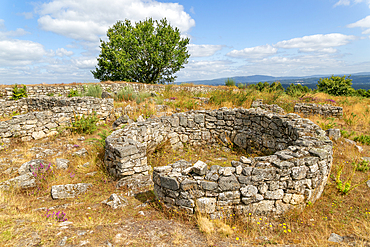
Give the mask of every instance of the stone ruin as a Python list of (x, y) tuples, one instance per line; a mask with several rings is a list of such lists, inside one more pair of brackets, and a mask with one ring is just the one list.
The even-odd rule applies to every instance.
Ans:
[(310, 103), (296, 103), (294, 107), (294, 112), (301, 113), (305, 116), (314, 115), (321, 115), (325, 117), (332, 117), (341, 118), (343, 115), (343, 108), (338, 106), (333, 106), (329, 104), (323, 104), (325, 105)]
[[(309, 202), (313, 203), (319, 198), (326, 184), (332, 164), (332, 143), (323, 130), (311, 121), (294, 114), (279, 115), (258, 108), (246, 109), (234, 109), (223, 108), (216, 110), (201, 110), (174, 114), (168, 117), (154, 118), (146, 121), (134, 123), (113, 132), (106, 140), (105, 164), (109, 173), (119, 180), (117, 186), (126, 186), (133, 191), (154, 184), (154, 191), (158, 198), (168, 205), (183, 209), (190, 213), (198, 211), (207, 214), (212, 218), (222, 217), (231, 214), (244, 215), (281, 214), (295, 207), (301, 207)], [(168, 140), (174, 149), (181, 149), (185, 143), (192, 145), (225, 145), (230, 142), (249, 153), (258, 150), (266, 154), (266, 156), (252, 158), (240, 157), (240, 161), (231, 161), (231, 167), (209, 166), (201, 161), (193, 164), (184, 160), (154, 168), (152, 177), (150, 176), (151, 168), (147, 163), (147, 152), (154, 149), (161, 143)]]
[(34, 139), (39, 139), (57, 134), (57, 129), (69, 126), (75, 115), (90, 114), (95, 112), (100, 119), (103, 120), (107, 118), (113, 109), (113, 99), (102, 99), (91, 97), (74, 97), (70, 98), (64, 97), (41, 97), (39, 98), (26, 98), (14, 101), (0, 101), (0, 116), (4, 116), (13, 113), (22, 114), (13, 116), (12, 119), (5, 121), (0, 121), (0, 143), (10, 138), (18, 137), (23, 141), (28, 141)]

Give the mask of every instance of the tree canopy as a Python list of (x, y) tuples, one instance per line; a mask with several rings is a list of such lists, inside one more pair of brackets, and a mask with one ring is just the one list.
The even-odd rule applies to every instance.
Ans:
[(345, 75), (341, 77), (332, 75), (331, 78), (326, 78), (322, 79), (321, 77), (319, 81), (318, 80), (317, 88), (319, 92), (323, 92), (327, 93), (331, 95), (338, 96), (346, 95), (347, 96), (352, 94), (356, 91), (352, 88), (352, 79), (348, 78), (351, 76), (346, 77)]
[(189, 38), (181, 38), (179, 29), (171, 26), (165, 18), (159, 21), (150, 18), (144, 21), (137, 22), (134, 27), (129, 20), (119, 21), (111, 28), (107, 31), (108, 41), (101, 41), (101, 52), (98, 58), (98, 65), (92, 72), (94, 78), (104, 81), (108, 80), (115, 81), (128, 81), (153, 84), (172, 82), (176, 79), (175, 73), (179, 71), (187, 63), (190, 56), (187, 49), (189, 42)]

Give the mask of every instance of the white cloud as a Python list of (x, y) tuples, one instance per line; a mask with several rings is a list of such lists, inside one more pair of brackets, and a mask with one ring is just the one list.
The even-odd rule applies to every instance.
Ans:
[(35, 42), (24, 40), (2, 40), (0, 43), (0, 65), (4, 66), (17, 65), (24, 65), (31, 64), (40, 60), (41, 60), (44, 55), (46, 55), (46, 52), (41, 44)]
[(276, 54), (278, 49), (273, 47), (272, 46), (267, 44), (267, 45), (258, 46), (249, 48), (246, 48), (242, 50), (234, 50), (226, 54), (228, 56), (238, 58), (261, 58), (270, 56)]
[(289, 49), (299, 49), (300, 52), (311, 52), (332, 53), (337, 51), (333, 47), (343, 46), (349, 43), (356, 38), (352, 35), (346, 35), (338, 33), (325, 34), (327, 35), (319, 34), (309, 36), (305, 36), (300, 38), (295, 38), (288, 40), (280, 41), (273, 46), (280, 48)]
[(92, 41), (98, 41), (99, 37), (105, 35), (109, 27), (119, 20), (129, 19), (134, 22), (148, 18), (159, 19), (166, 17), (169, 22), (174, 26), (178, 27), (181, 31), (185, 33), (195, 26), (195, 21), (191, 18), (189, 14), (185, 12), (183, 6), (176, 3), (163, 3), (152, 0), (112, 0), (108, 2), (101, 0), (81, 0), (77, 1), (65, 0), (54, 0), (50, 2), (42, 4), (37, 11), (40, 16), (38, 23), (43, 30), (50, 31), (68, 37), (79, 40)]
[(370, 32), (370, 15), (354, 23), (347, 25), (348, 28), (352, 28), (359, 27), (363, 29), (367, 29), (363, 31), (362, 34), (369, 34)]
[[(351, 3), (351, 1), (349, 0), (340, 0), (336, 3), (335, 3), (333, 7), (336, 7), (341, 5), (345, 6), (349, 6)], [(356, 4), (364, 2), (369, 6), (370, 9), (370, 0), (353, 0), (354, 4)]]
[(20, 15), (25, 17), (25, 19), (33, 19), (33, 13), (31, 12), (24, 12), (22, 13), (17, 13), (17, 15)]
[(208, 57), (214, 55), (217, 51), (221, 50), (224, 46), (220, 45), (200, 45), (190, 44), (188, 45), (189, 53), (194, 57)]
[(350, 5), (350, 1), (348, 0), (340, 0), (333, 6), (335, 7), (341, 5), (346, 5), (346, 6)]
[(87, 69), (91, 70), (96, 68), (95, 67), (97, 64), (97, 59), (94, 57), (80, 57), (76, 59), (71, 60), (73, 61), (72, 62), (77, 68), (82, 69)]
[(74, 53), (71, 51), (69, 51), (63, 48), (58, 48), (55, 53), (56, 55), (60, 57), (67, 56), (72, 56)]

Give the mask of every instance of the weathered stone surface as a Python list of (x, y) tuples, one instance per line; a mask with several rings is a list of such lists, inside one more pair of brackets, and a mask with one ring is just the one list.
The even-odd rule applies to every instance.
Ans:
[(340, 139), (341, 135), (340, 129), (329, 129), (327, 130), (326, 131), (327, 135), (331, 138), (336, 141), (339, 139)]
[(167, 177), (161, 177), (163, 176), (160, 177), (161, 185), (162, 187), (167, 188), (173, 190), (178, 190), (180, 187), (178, 182), (175, 178)]
[(114, 193), (106, 200), (102, 201), (102, 203), (107, 205), (114, 209), (120, 208), (124, 207), (128, 205), (128, 200), (122, 196)]
[(241, 188), (240, 187), (240, 185), (238, 181), (234, 175), (230, 175), (232, 176), (222, 177), (220, 177), (218, 182), (219, 184), (220, 189), (223, 191), (233, 190)]
[(192, 170), (193, 172), (199, 175), (205, 175), (206, 173), (207, 168), (207, 164), (201, 161), (198, 161), (193, 165)]
[(335, 233), (332, 233), (328, 239), (329, 242), (333, 242), (338, 243), (342, 242), (344, 239), (343, 237)]
[(240, 189), (241, 192), (243, 196), (249, 197), (254, 196), (258, 193), (258, 191), (257, 187), (256, 187), (252, 185), (247, 185), (247, 186)]
[(267, 199), (275, 200), (279, 200), (283, 199), (284, 195), (284, 191), (281, 189), (277, 189), (279, 190), (271, 191), (267, 191), (264, 196), (266, 200)]
[(11, 188), (16, 188), (25, 189), (29, 188), (36, 187), (36, 180), (34, 176), (31, 172), (29, 172), (14, 178), (13, 178), (1, 183), (0, 185), (0, 189), (7, 190), (8, 190)]
[(197, 190), (198, 188), (198, 183), (196, 181), (188, 179), (186, 179), (181, 182), (181, 188), (186, 191), (187, 190)]
[(21, 165), (19, 169), (18, 170), (19, 175), (23, 175), (30, 172), (35, 172), (39, 171), (44, 170), (48, 167), (49, 163), (50, 162), (40, 159), (35, 159)]
[(66, 159), (62, 159), (58, 158), (56, 160), (56, 168), (59, 169), (68, 169), (68, 168), (70, 161)]
[(92, 184), (83, 183), (80, 183), (76, 184), (56, 185), (52, 186), (51, 193), (51, 195), (53, 199), (58, 199), (73, 198), (77, 196), (86, 192), (92, 185)]
[(196, 201), (197, 209), (199, 212), (205, 214), (203, 213), (209, 214), (215, 212), (216, 206), (216, 199), (214, 198), (210, 198), (204, 197), (206, 198), (198, 198)]
[(81, 149), (77, 151), (72, 154), (74, 156), (81, 156), (79, 157), (86, 156), (88, 154), (87, 150), (84, 148)]
[(201, 181), (201, 183), (200, 183), (203, 189), (206, 190), (211, 190), (209, 191), (216, 190), (218, 187), (218, 183), (214, 182), (206, 181)]

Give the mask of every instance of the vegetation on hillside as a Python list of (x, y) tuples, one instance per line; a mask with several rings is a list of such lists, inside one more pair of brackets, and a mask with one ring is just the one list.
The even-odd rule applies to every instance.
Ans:
[[(106, 172), (103, 160), (105, 139), (112, 130), (111, 126), (115, 118), (110, 118), (98, 126), (94, 115), (77, 117), (71, 132), (64, 132), (52, 139), (29, 142), (13, 142), (9, 148), (0, 150), (0, 160), (13, 159), (11, 167), (16, 167), (36, 157), (35, 149), (42, 147), (61, 151), (53, 155), (42, 158), (55, 163), (55, 158), (65, 158), (72, 161), (67, 170), (41, 170), (36, 173), (46, 179), (38, 180), (38, 187), (27, 191), (0, 192), (0, 243), (12, 246), (17, 245), (22, 236), (27, 236), (34, 231), (38, 232), (45, 246), (55, 246), (63, 236), (78, 236), (69, 240), (69, 244), (78, 245), (80, 239), (88, 236), (91, 245), (99, 245), (107, 239), (116, 245), (127, 243), (138, 246), (148, 245), (148, 239), (145, 233), (170, 222), (166, 225), (171, 232), (163, 238), (163, 243), (181, 246), (188, 244), (189, 229), (200, 229), (192, 238), (201, 238), (208, 246), (217, 246), (226, 242), (232, 245), (249, 245), (290, 244), (310, 246), (325, 246), (329, 244), (327, 240), (332, 232), (355, 239), (358, 246), (364, 246), (366, 241), (370, 241), (368, 234), (370, 230), (370, 206), (369, 189), (364, 182), (370, 179), (370, 164), (361, 157), (370, 157), (370, 100), (355, 93), (349, 95), (338, 93), (343, 91), (341, 87), (333, 86), (328, 91), (308, 90), (303, 86), (292, 84), (289, 90), (283, 90), (280, 83), (261, 83), (251, 86), (232, 87), (207, 93), (193, 93), (186, 91), (173, 92), (169, 84), (162, 93), (141, 95), (130, 88), (123, 89), (115, 95), (115, 109), (131, 109), (126, 113), (134, 120), (140, 116), (149, 117), (160, 114), (164, 115), (179, 111), (238, 107), (249, 108), (254, 99), (263, 99), (264, 103), (280, 105), (287, 113), (293, 112), (294, 103), (303, 102), (322, 104), (331, 104), (343, 107), (343, 118), (327, 118), (320, 116), (310, 116), (309, 119), (324, 129), (339, 128), (343, 137), (334, 143), (333, 164), (328, 182), (320, 199), (313, 204), (309, 202), (303, 210), (295, 210), (279, 218), (275, 218), (267, 216), (257, 217), (250, 215), (243, 221), (235, 215), (223, 219), (211, 220), (205, 215), (188, 216), (179, 210), (165, 207), (162, 201), (157, 200), (152, 191), (128, 198), (129, 205), (122, 210), (115, 210), (102, 206), (101, 202), (114, 193), (127, 192), (116, 190), (114, 181)], [(162, 143), (148, 157), (148, 163), (153, 167), (167, 165), (181, 159), (196, 161), (201, 159), (211, 165), (230, 166), (230, 161), (247, 154), (231, 145), (226, 148), (200, 148), (186, 147), (181, 151), (173, 151), (168, 143)], [(78, 198), (61, 201), (50, 200), (50, 187), (54, 185), (80, 182), (93, 183), (93, 188)], [(63, 213), (47, 217), (46, 211), (36, 209), (69, 204), (63, 209)], [(74, 150), (85, 147), (89, 154), (84, 157), (73, 156), (67, 145)], [(58, 224), (66, 218), (74, 225), (65, 231), (61, 231)], [(73, 229), (92, 231), (95, 233), (82, 237), (73, 232)], [(0, 181), (5, 181), (13, 176), (15, 172), (5, 173), (5, 168), (0, 175)], [(362, 152), (344, 138), (356, 141), (364, 148)], [(118, 242), (116, 236), (122, 232), (125, 228), (124, 242)], [(140, 236), (135, 229), (127, 226), (140, 225)], [(158, 111), (157, 104), (165, 105), (164, 110)], [(91, 166), (83, 167), (88, 161)], [(151, 228), (145, 228), (149, 223)], [(208, 98), (208, 102), (201, 98)]]

